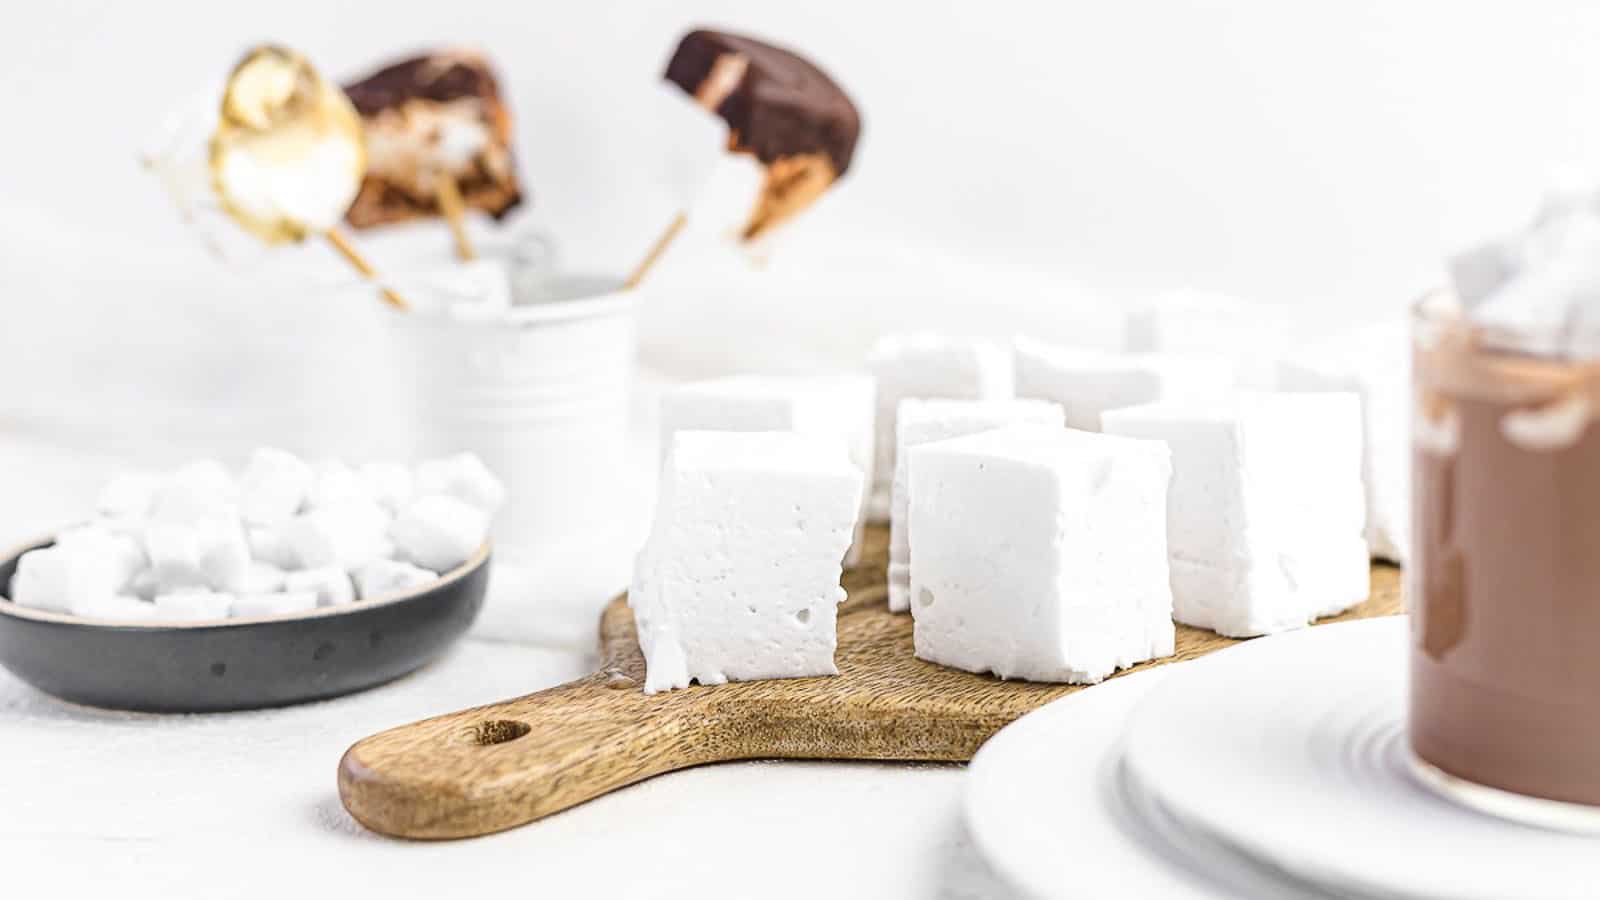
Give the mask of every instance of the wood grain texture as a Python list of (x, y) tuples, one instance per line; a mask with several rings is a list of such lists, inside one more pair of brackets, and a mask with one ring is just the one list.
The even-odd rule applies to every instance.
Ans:
[[(595, 675), (549, 690), (389, 730), (354, 744), (340, 763), (338, 779), (342, 802), (356, 819), (375, 831), (406, 838), (437, 839), (470, 837), (512, 828), (661, 773), (713, 762), (760, 758), (966, 761), (996, 730), (1045, 703), (1086, 687), (1010, 682), (936, 666), (913, 657), (911, 616), (887, 612), (885, 573), (887, 530), (870, 528), (862, 564), (844, 573), (849, 599), (840, 607), (837, 677), (741, 682), (647, 696), (642, 692), (645, 670), (631, 611), (620, 596), (605, 609), (599, 626), (603, 665)], [(1393, 614), (1401, 610), (1398, 569), (1374, 565), (1369, 601), (1330, 622)], [(1135, 669), (1198, 657), (1237, 643), (1212, 633), (1178, 625), (1175, 655)]]

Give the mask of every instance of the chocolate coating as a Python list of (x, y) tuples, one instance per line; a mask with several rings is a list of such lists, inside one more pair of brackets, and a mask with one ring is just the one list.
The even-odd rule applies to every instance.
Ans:
[[(486, 59), (473, 52), (445, 51), (399, 60), (343, 88), (362, 118), (369, 147), (369, 169), (361, 190), (346, 218), (356, 228), (442, 214), (435, 179), (441, 175), (453, 178), (466, 206), (501, 219), (524, 200), (511, 150), (511, 118)], [(485, 135), (483, 146), (464, 161), (451, 156), (444, 133), (452, 129)]]
[(700, 97), (720, 58), (732, 55), (742, 57), (745, 64), (738, 80), (716, 106), (714, 111), (730, 125), (733, 150), (752, 154), (765, 164), (796, 156), (824, 155), (839, 176), (849, 169), (861, 127), (859, 112), (849, 97), (825, 72), (796, 53), (751, 38), (700, 28), (682, 38), (663, 76), (689, 94)]
[(498, 103), (499, 93), (494, 77), (483, 61), (468, 55), (444, 56), (431, 54), (402, 60), (387, 66), (358, 81), (345, 86), (344, 90), (362, 116), (373, 116), (385, 109), (399, 107), (408, 100), (419, 99), (441, 103), (463, 98), (484, 98)]

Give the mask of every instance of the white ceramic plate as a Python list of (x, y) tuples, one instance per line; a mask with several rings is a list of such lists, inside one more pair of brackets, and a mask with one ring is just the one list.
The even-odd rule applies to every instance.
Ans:
[(1124, 758), (1128, 776), (1189, 832), (1201, 834), (1299, 878), (1337, 890), (1372, 895), (1423, 898), (1594, 898), (1600, 884), (1600, 840), (1544, 830), (1499, 820), (1452, 803), (1417, 783), (1410, 773), (1404, 727), (1408, 619), (1397, 617), (1319, 627), (1252, 642), (1185, 666), (1183, 677), (1164, 680), (1129, 717)]
[(1207, 845), (1188, 847), (1177, 832), (1145, 823), (1121, 778), (1120, 739), (1131, 710), (1164, 679), (1182, 681), (1192, 662), (1138, 672), (1056, 701), (1005, 728), (978, 751), (968, 773), (965, 802), (967, 825), (977, 846), (1001, 876), (1027, 895), (1050, 898), (1125, 897), (1182, 900), (1253, 897), (1287, 900), (1318, 896), (1237, 862), (1235, 855)]

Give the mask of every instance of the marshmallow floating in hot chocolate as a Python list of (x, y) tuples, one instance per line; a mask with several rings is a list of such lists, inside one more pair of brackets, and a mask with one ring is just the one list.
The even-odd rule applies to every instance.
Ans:
[(456, 49), (429, 53), (397, 61), (344, 87), (361, 118), (367, 142), (368, 166), (361, 189), (346, 217), (352, 226), (360, 228), (430, 216), (447, 215), (454, 200), (501, 219), (524, 200), (511, 148), (512, 128), (510, 111), (502, 99), (495, 74), (482, 53)]
[(1557, 356), (1591, 356), (1600, 351), (1600, 181), (1577, 181), (1570, 178), (1550, 189), (1531, 223), (1518, 232), (1492, 239), (1460, 252), (1447, 262), (1452, 288), (1467, 318), (1481, 329), (1482, 340), (1493, 346), (1520, 352)]
[(849, 170), (861, 128), (860, 115), (848, 95), (819, 67), (792, 51), (751, 38), (699, 28), (681, 39), (664, 76), (729, 125), (729, 150), (754, 156), (766, 169), (762, 192), (741, 234), (745, 240), (755, 239), (807, 207)]

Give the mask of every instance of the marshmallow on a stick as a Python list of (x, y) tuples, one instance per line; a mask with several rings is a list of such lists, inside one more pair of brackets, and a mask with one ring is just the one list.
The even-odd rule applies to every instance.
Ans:
[(328, 232), (338, 224), (355, 197), (367, 162), (358, 115), (340, 89), (324, 81), (304, 57), (286, 48), (268, 45), (251, 50), (231, 73), (223, 96), (220, 118), (210, 144), (210, 162), (213, 184), (222, 206), (238, 224), (268, 243), (299, 241), (311, 235)]
[(825, 72), (796, 53), (751, 38), (699, 28), (683, 37), (667, 68), (665, 78), (689, 94), (699, 105), (722, 118), (729, 126), (729, 151), (752, 155), (766, 168), (762, 190), (741, 235), (751, 241), (810, 205), (849, 169), (860, 132), (860, 116), (852, 100)]
[[(264, 45), (251, 50), (230, 74), (225, 88), (218, 122), (209, 143), (209, 164), (212, 186), (224, 211), (244, 229), (269, 244), (300, 241), (318, 234), (365, 277), (374, 278), (375, 270), (338, 229), (361, 184), (368, 163), (360, 118), (342, 90), (324, 80), (301, 54), (283, 47)], [(391, 305), (404, 309), (409, 305), (392, 289), (382, 288), (382, 295)]]
[(454, 201), (501, 219), (524, 200), (511, 150), (512, 128), (510, 111), (501, 98), (497, 80), (485, 57), (475, 51), (454, 49), (429, 53), (394, 62), (344, 88), (362, 119), (368, 151), (368, 171), (346, 220), (354, 227), (360, 228), (433, 216), (450, 216)]

